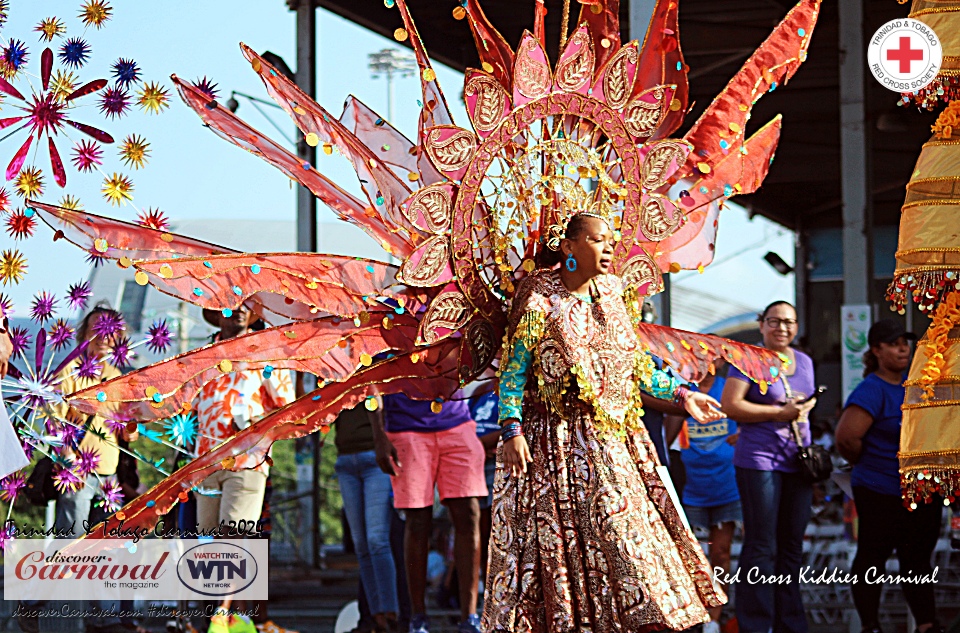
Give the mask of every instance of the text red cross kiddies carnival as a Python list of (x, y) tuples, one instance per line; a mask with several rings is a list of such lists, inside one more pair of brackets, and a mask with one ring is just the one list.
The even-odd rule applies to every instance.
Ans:
[(912, 49), (910, 45), (910, 36), (901, 36), (899, 39), (899, 48), (895, 49), (889, 49), (886, 54), (888, 61), (899, 61), (899, 73), (909, 75), (912, 61), (922, 61), (924, 56), (923, 49)]

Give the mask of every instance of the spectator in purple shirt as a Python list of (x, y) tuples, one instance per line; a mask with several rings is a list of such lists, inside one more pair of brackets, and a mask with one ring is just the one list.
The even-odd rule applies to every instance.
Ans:
[(427, 566), (435, 490), (449, 510), (455, 533), (454, 558), (458, 575), (461, 616), (460, 633), (479, 633), (479, 618), (476, 613), (480, 559), (479, 498), (488, 496), (484, 473), (485, 450), (477, 436), (475, 423), (465, 400), (452, 400), (443, 404), (439, 414), (431, 410), (433, 403), (413, 400), (401, 394), (383, 396), (384, 411), (382, 427), (375, 421), (374, 430), (377, 441), (384, 443), (385, 450), (378, 451), (379, 466), (392, 477), (395, 508), (406, 513), (405, 556), (412, 611), (409, 633), (428, 633), (429, 625), (426, 613)]
[[(722, 395), (722, 406), (725, 413), (739, 424), (740, 434), (734, 453), (736, 480), (742, 504), (744, 539), (739, 565), (741, 573), (737, 589), (736, 614), (741, 633), (807, 633), (807, 623), (799, 588), (799, 576), (804, 532), (811, 515), (812, 487), (799, 473), (798, 448), (791, 432), (791, 422), (797, 420), (803, 445), (811, 443), (808, 415), (817, 400), (799, 403), (815, 392), (814, 364), (807, 355), (790, 347), (798, 331), (796, 309), (786, 301), (778, 301), (767, 307), (759, 317), (764, 346), (788, 357), (790, 361), (780, 379), (764, 392), (736, 368), (731, 368)], [(788, 583), (758, 582), (757, 577), (790, 576)]]

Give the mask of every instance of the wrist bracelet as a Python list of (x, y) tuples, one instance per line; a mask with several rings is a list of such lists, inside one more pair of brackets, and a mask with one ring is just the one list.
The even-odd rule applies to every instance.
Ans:
[(518, 436), (523, 436), (523, 432), (522, 427), (519, 423), (511, 423), (503, 428), (501, 432), (501, 438), (504, 442)]
[(512, 429), (503, 433), (501, 436), (502, 441), (507, 441), (516, 437), (521, 437), (524, 435), (522, 429), (516, 428), (518, 429)]

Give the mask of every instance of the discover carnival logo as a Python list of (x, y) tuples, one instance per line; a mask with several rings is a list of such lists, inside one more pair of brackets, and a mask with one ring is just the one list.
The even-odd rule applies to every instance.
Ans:
[(54, 600), (69, 595), (74, 600), (202, 600), (214, 597), (231, 597), (235, 599), (264, 600), (268, 598), (268, 552), (266, 539), (148, 539), (135, 543), (121, 539), (45, 540), (35, 539), (12, 539), (4, 553), (4, 600)]
[(244, 590), (256, 580), (258, 569), (257, 560), (250, 551), (236, 544), (219, 541), (213, 541), (196, 545), (185, 552), (178, 562), (177, 573), (180, 582), (191, 591), (208, 596), (231, 596)]
[(877, 30), (868, 45), (867, 56), (868, 65), (875, 78), (888, 89), (900, 93), (915, 93), (931, 83), (939, 72), (943, 54), (941, 42), (931, 27), (921, 21), (909, 18), (903, 18), (890, 21)]

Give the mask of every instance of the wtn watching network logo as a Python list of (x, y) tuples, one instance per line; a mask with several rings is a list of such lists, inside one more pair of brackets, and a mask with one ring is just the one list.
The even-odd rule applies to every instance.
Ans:
[(191, 591), (208, 596), (220, 596), (235, 595), (253, 584), (257, 576), (259, 569), (256, 558), (249, 550), (233, 543), (218, 541), (212, 541), (199, 544), (187, 550), (178, 561), (177, 574), (181, 583)]
[(230, 596), (238, 600), (266, 600), (268, 596), (268, 549), (266, 539), (240, 539), (204, 541), (193, 539), (148, 539), (135, 543), (121, 539), (45, 540), (39, 539), (12, 539), (4, 553), (3, 593), (6, 600), (30, 599), (53, 600), (69, 596), (74, 600), (200, 600)]

